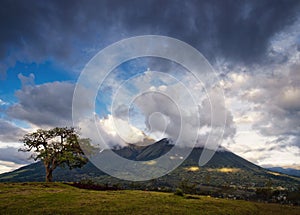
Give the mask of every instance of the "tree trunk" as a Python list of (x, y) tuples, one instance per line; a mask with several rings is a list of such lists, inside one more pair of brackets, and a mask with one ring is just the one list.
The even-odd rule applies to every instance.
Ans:
[(48, 168), (46, 171), (46, 182), (52, 182), (52, 169), (49, 170)]
[(46, 174), (46, 179), (45, 177), (46, 181), (47, 182), (52, 182), (52, 175), (53, 169), (49, 167), (51, 166), (45, 164)]

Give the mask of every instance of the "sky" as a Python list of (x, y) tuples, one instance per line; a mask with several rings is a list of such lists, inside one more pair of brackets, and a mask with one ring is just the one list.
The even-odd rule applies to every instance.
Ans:
[[(29, 154), (17, 151), (23, 145), (19, 141), (25, 133), (41, 128), (72, 125), (72, 99), (77, 80), (89, 61), (102, 49), (120, 40), (135, 36), (148, 35), (162, 35), (178, 39), (196, 48), (208, 60), (218, 77), (218, 84), (224, 91), (224, 105), (220, 105), (216, 119), (226, 116), (224, 136), (221, 146), (263, 167), (275, 166), (300, 168), (300, 4), (299, 0), (217, 1), (133, 1), (89, 1), (9, 1), (3, 0), (0, 5), (0, 173), (15, 169), (32, 161), (28, 160)], [(140, 144), (166, 137), (176, 139), (180, 130), (178, 114), (181, 113), (181, 125), (185, 128), (182, 133), (184, 138), (183, 145), (189, 145), (192, 136), (190, 132), (196, 124), (195, 115), (209, 112), (209, 103), (201, 88), (185, 68), (173, 62), (163, 59), (147, 57), (134, 59), (120, 65), (112, 71), (100, 88), (96, 100), (95, 111), (98, 127), (109, 146), (124, 146), (126, 142)], [(197, 145), (202, 145), (211, 117), (204, 114), (201, 119), (201, 133), (197, 141)], [(128, 121), (122, 102), (148, 88), (150, 93), (138, 97), (131, 103)], [(163, 93), (177, 95), (178, 109), (172, 101), (162, 97)], [(212, 88), (207, 94), (212, 101), (223, 103)], [(201, 99), (196, 106), (189, 105), (190, 99), (188, 92)], [(81, 128), (88, 131), (89, 125), (86, 121)], [(113, 101), (119, 102), (113, 107)]]

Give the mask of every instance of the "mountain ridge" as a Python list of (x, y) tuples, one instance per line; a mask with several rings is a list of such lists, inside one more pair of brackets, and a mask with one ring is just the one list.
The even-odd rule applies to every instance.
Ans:
[(298, 169), (292, 168), (276, 167), (267, 167), (269, 168), (265, 168), (267, 169), (271, 171), (272, 171), (285, 174), (292, 176), (300, 177), (300, 170)]
[[(276, 173), (258, 166), (235, 154), (226, 150), (216, 151), (211, 160), (203, 167), (198, 166), (199, 158), (203, 151), (202, 147), (197, 147), (192, 149), (191, 153), (182, 163), (179, 167), (166, 175), (159, 178), (155, 179), (157, 187), (167, 187), (172, 188), (176, 187), (184, 181), (188, 181), (188, 183), (197, 186), (207, 185), (212, 186), (225, 186), (258, 187), (272, 186), (276, 187), (280, 186), (286, 189), (295, 189), (300, 186), (300, 178)], [(54, 181), (73, 181), (92, 180), (98, 183), (115, 184), (121, 184), (125, 187), (129, 186), (131, 182), (118, 179), (109, 176), (97, 168), (89, 161), (85, 166), (80, 169), (75, 169), (71, 170), (58, 167), (54, 170), (53, 177)], [(159, 157), (169, 152), (174, 147), (168, 139), (163, 139), (151, 145), (145, 146), (139, 146), (131, 145), (118, 149), (112, 150), (117, 154), (127, 159), (139, 161), (149, 161)], [(44, 181), (45, 170), (42, 162), (37, 162), (11, 172), (0, 174), (0, 182), (11, 182)], [(142, 187), (147, 186), (148, 182), (136, 183)], [(178, 148), (176, 152), (181, 151)], [(176, 158), (180, 158), (179, 154)]]

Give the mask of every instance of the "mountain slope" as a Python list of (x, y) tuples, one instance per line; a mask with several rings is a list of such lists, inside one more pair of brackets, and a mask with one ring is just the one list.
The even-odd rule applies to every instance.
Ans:
[(131, 144), (130, 144), (126, 147), (120, 149), (114, 150), (115, 153), (123, 157), (131, 160), (142, 161), (147, 161), (155, 159), (167, 153), (167, 152), (174, 146), (170, 144), (168, 139), (165, 138), (152, 144), (147, 146), (138, 146)]
[(286, 174), (288, 175), (300, 177), (300, 170), (291, 168), (274, 167), (273, 167), (269, 167), (271, 168), (266, 168), (269, 170), (280, 173)]
[[(209, 162), (204, 167), (198, 167), (198, 161), (203, 149), (201, 148), (194, 148), (186, 160), (176, 169), (170, 173), (164, 176), (154, 180), (146, 182), (134, 183), (143, 187), (151, 183), (156, 186), (173, 188), (176, 187), (184, 181), (194, 185), (227, 186), (259, 187), (270, 186), (280, 186), (289, 189), (295, 189), (300, 186), (300, 178), (276, 173), (262, 168), (228, 151), (217, 151)], [(132, 182), (120, 180), (107, 175), (98, 169), (90, 162), (82, 168), (73, 170), (58, 168), (53, 172), (53, 179), (56, 181), (78, 181), (88, 179), (102, 183), (111, 184), (120, 184), (124, 186), (129, 186)], [(149, 146), (138, 146), (132, 145), (119, 149), (113, 150), (121, 156), (128, 159), (140, 161), (148, 161), (157, 158), (166, 153), (174, 146), (170, 143), (168, 139), (163, 139)], [(42, 162), (37, 162), (14, 171), (0, 175), (0, 182), (33, 181), (44, 181), (45, 171)], [(183, 149), (178, 148), (177, 151), (178, 152)]]

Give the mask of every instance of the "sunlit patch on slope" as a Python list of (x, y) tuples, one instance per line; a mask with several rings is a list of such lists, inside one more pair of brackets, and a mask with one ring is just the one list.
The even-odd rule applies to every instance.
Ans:
[(198, 171), (201, 169), (197, 166), (193, 166), (185, 168), (187, 171), (194, 172)]
[(214, 168), (209, 168), (208, 171), (214, 172), (229, 173), (235, 173), (241, 171), (239, 168), (232, 168), (225, 167), (221, 168), (217, 168), (213, 169)]

